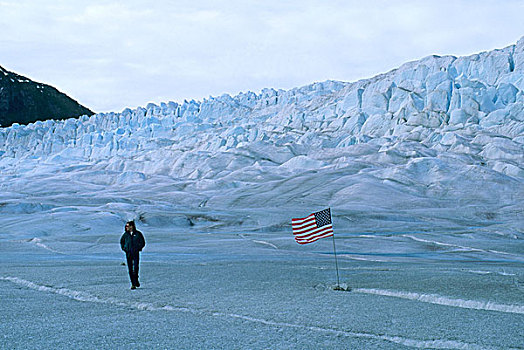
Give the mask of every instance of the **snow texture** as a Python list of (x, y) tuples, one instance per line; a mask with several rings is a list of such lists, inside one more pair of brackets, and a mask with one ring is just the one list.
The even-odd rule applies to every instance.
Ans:
[[(524, 301), (524, 38), (510, 47), (465, 57), (430, 56), (369, 79), (350, 83), (328, 81), (286, 91), (271, 89), (209, 98), (203, 101), (172, 102), (62, 121), (48, 121), (0, 128), (0, 301), (6, 321), (1, 326), (0, 348), (280, 348), (314, 349), (381, 348), (500, 349), (523, 348)], [(326, 208), (331, 207), (341, 278), (351, 291), (333, 291), (335, 275), (331, 240), (324, 240), (302, 247), (293, 242), (290, 220)], [(130, 292), (118, 242), (125, 221), (132, 219), (148, 240), (141, 261), (143, 288)], [(129, 319), (142, 325), (135, 338), (128, 337)], [(49, 330), (31, 318), (43, 314)]]

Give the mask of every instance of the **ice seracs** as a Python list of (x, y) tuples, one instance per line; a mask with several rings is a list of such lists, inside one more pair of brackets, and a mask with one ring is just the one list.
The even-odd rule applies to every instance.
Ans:
[(4, 180), (1, 188), (12, 188), (18, 182), (38, 175), (81, 180), (80, 188), (95, 183), (127, 187), (155, 179), (174, 184), (181, 184), (197, 198), (192, 205), (204, 203), (228, 207), (280, 205), (295, 207), (304, 203), (324, 203), (346, 208), (365, 202), (373, 206), (387, 207), (385, 199), (405, 205), (420, 201), (428, 206), (454, 206), (453, 201), (479, 207), (505, 203), (506, 207), (521, 206), (516, 199), (524, 193), (524, 38), (513, 46), (465, 57), (430, 56), (369, 79), (350, 83), (327, 81), (289, 90), (264, 89), (259, 93), (248, 92), (234, 96), (224, 95), (199, 101), (170, 102), (114, 113), (105, 113), (62, 121), (46, 121), (0, 129), (0, 167)]

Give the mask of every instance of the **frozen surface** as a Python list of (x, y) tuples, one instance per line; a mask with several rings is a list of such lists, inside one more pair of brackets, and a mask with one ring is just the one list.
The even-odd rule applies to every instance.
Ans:
[[(272, 348), (315, 349), (382, 348), (499, 349), (522, 348), (524, 313), (522, 301), (522, 267), (513, 263), (459, 262), (378, 262), (343, 259), (339, 261), (342, 280), (354, 289), (350, 292), (333, 291), (335, 271), (333, 261), (321, 253), (329, 251), (329, 242), (317, 242), (318, 252), (304, 253), (294, 250), (267, 248), (242, 237), (219, 237), (212, 239), (199, 234), (190, 243), (168, 244), (174, 251), (168, 254), (165, 241), (150, 244), (142, 259), (142, 287), (135, 291), (129, 291), (126, 270), (117, 254), (79, 254), (57, 257), (55, 253), (28, 249), (22, 256), (11, 244), (3, 245), (1, 287), (3, 348), (163, 348)], [(157, 235), (151, 230), (148, 234), (154, 242)]]
[[(0, 348), (229, 348), (362, 349), (389, 348), (499, 349), (524, 348), (524, 44), (523, 39), (510, 47), (467, 57), (428, 57), (373, 78), (352, 83), (328, 81), (287, 91), (273, 90), (178, 103), (174, 102), (59, 122), (51, 121), (0, 129), (0, 301), (2, 309)], [(341, 280), (351, 291), (333, 291), (336, 277), (331, 240), (327, 239), (301, 247), (293, 241), (290, 220), (327, 207), (332, 209)], [(148, 241), (141, 262), (142, 288), (131, 292), (118, 243), (125, 220), (134, 219)]]

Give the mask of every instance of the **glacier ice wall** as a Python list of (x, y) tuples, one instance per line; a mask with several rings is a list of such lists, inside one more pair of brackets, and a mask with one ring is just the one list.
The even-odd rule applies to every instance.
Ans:
[[(266, 88), (259, 93), (248, 92), (234, 96), (224, 95), (199, 101), (170, 102), (114, 113), (105, 113), (63, 121), (46, 121), (0, 129), (0, 161), (2, 200), (0, 211), (31, 211), (34, 205), (74, 206), (79, 205), (98, 205), (100, 210), (117, 212), (129, 210), (161, 224), (164, 208), (198, 208), (240, 210), (263, 208), (274, 216), (265, 223), (260, 217), (253, 225), (258, 227), (286, 221), (290, 216), (331, 205), (340, 225), (347, 227), (359, 224), (361, 230), (423, 229), (433, 227), (465, 229), (480, 226), (514, 238), (523, 236), (524, 160), (524, 38), (512, 46), (466, 57), (430, 56), (369, 79), (351, 83), (328, 81), (286, 91)], [(16, 203), (27, 202), (25, 206), (12, 206)]]

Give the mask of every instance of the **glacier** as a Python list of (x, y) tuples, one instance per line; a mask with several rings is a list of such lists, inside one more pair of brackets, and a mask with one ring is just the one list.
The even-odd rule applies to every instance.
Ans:
[[(107, 308), (123, 308), (130, 313), (154, 311), (146, 317), (154, 322), (167, 317), (178, 325), (180, 317), (190, 317), (189, 325), (202, 325), (203, 333), (182, 342), (164, 334), (160, 347), (263, 348), (522, 348), (524, 268), (524, 37), (513, 46), (464, 57), (432, 55), (377, 76), (355, 82), (324, 81), (286, 91), (273, 89), (214, 97), (198, 101), (171, 102), (60, 121), (50, 120), (0, 129), (0, 199), (1, 285), (7, 286), (6, 296), (14, 300), (18, 289), (39, 294), (38, 298), (62, 297), (60, 304), (91, 303), (96, 312), (107, 313)], [(93, 286), (84, 286), (81, 277), (85, 261), (97, 262), (103, 270), (124, 274), (112, 265), (121, 258), (116, 243), (126, 220), (134, 219), (148, 241), (142, 264), (149, 267), (151, 291), (127, 302), (116, 284), (95, 276)], [(354, 289), (343, 301), (328, 287), (333, 280), (332, 247), (329, 241), (299, 247), (293, 240), (290, 220), (330, 206), (344, 281)], [(318, 302), (301, 310), (286, 294), (300, 297), (282, 285), (291, 285)], [(161, 290), (162, 278), (173, 290), (158, 301), (154, 289)], [(185, 284), (199, 270), (195, 297)], [(321, 312), (319, 294), (335, 311), (327, 316)], [(368, 321), (354, 320), (351, 309), (370, 314)], [(181, 265), (181, 275), (167, 278), (164, 271), (177, 270), (172, 264)], [(309, 341), (295, 339), (293, 332), (315, 334)], [(229, 339), (221, 321), (232, 327), (232, 334), (248, 334)], [(478, 319), (467, 326), (459, 322), (461, 317)], [(23, 324), (12, 308), (8, 319)], [(218, 274), (223, 264), (229, 272), (226, 280)], [(115, 343), (94, 343), (93, 347), (114, 347)], [(67, 333), (76, 341), (80, 341), (74, 328)], [(153, 340), (142, 343), (144, 348), (155, 346)], [(241, 301), (247, 289), (252, 297)], [(209, 288), (222, 290), (222, 298)], [(250, 325), (264, 329), (246, 331)], [(17, 344), (13, 335), (7, 344)], [(109, 284), (108, 291), (96, 287)]]

